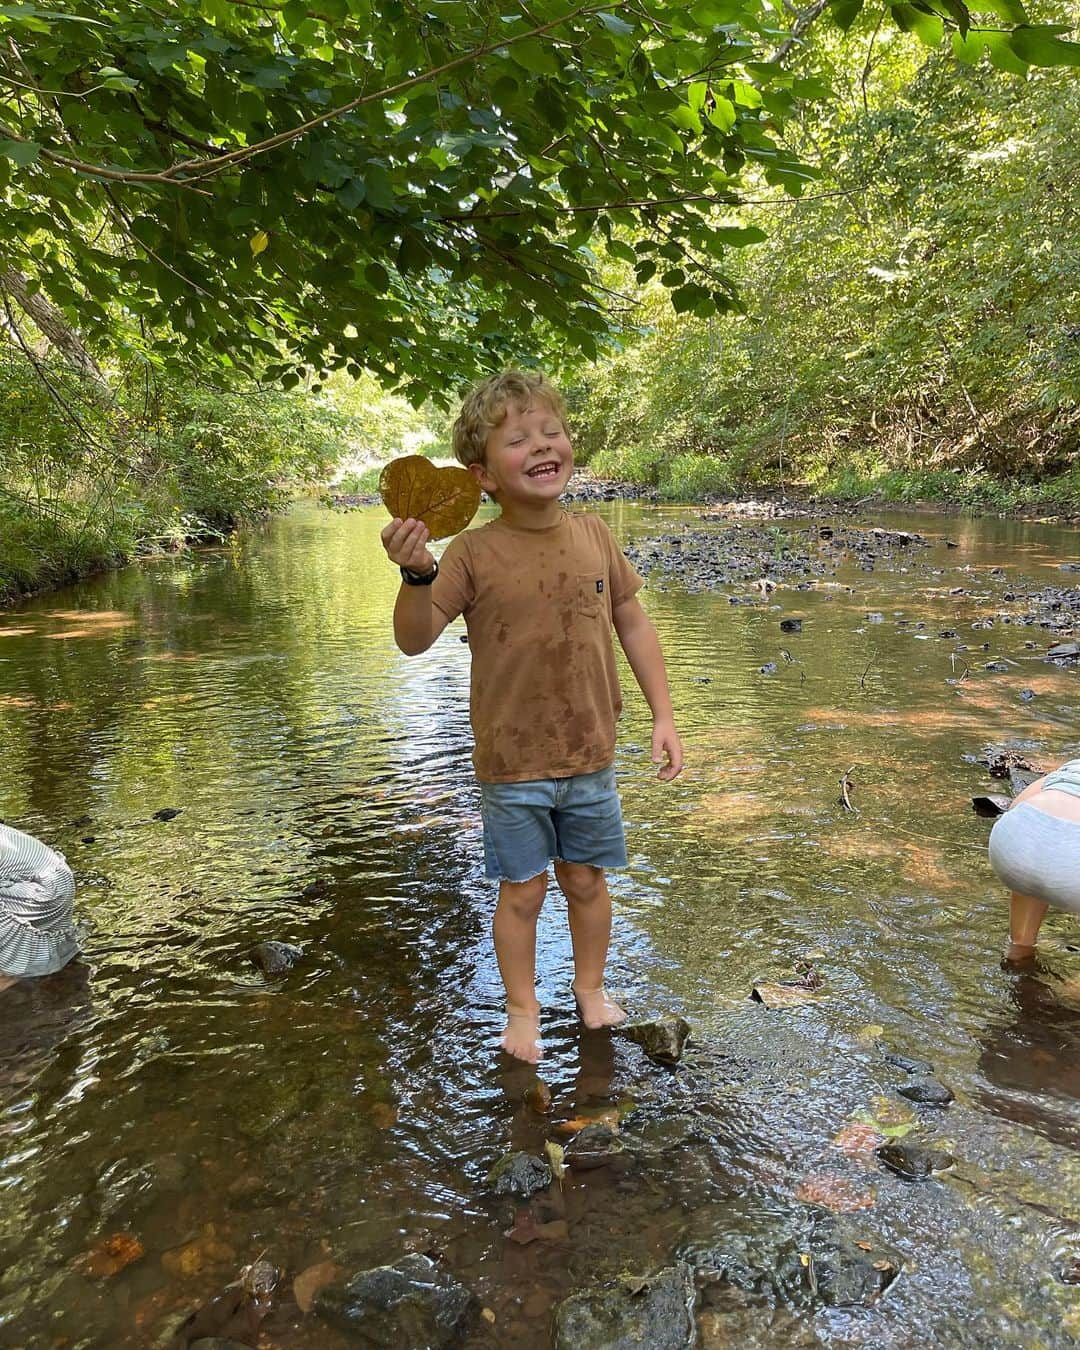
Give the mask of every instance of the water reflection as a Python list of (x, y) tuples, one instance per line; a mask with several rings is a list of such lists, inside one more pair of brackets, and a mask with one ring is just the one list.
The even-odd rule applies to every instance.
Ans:
[(989, 1088), (980, 1091), (980, 1099), (991, 1112), (1023, 1125), (1070, 1149), (1080, 1145), (1080, 996), (1080, 990), (1063, 990), (1060, 982), (1031, 974), (1021, 974), (1012, 981), (1005, 1016), (998, 1015), (980, 1039), (979, 1070)]
[[(794, 1196), (804, 1179), (834, 1172), (877, 1197), (860, 1217), (912, 1267), (873, 1313), (716, 1304), (713, 1331), (745, 1345), (910, 1344), (911, 1328), (944, 1344), (1059, 1343), (1068, 1292), (1047, 1276), (1079, 1213), (1075, 1012), (1059, 985), (1080, 973), (1080, 957), (1059, 949), (1053, 986), (999, 971), (1006, 906), (984, 860), (987, 825), (968, 813), (969, 796), (994, 788), (972, 759), (992, 740), (1022, 738), (1034, 759), (1061, 759), (1076, 746), (1077, 672), (1045, 664), (1043, 630), (1002, 619), (992, 564), (1047, 585), (1059, 560), (1076, 556), (1076, 533), (1014, 522), (897, 520), (937, 541), (896, 568), (843, 565), (816, 585), (731, 606), (727, 593), (657, 577), (643, 595), (667, 651), (690, 765), (674, 785), (658, 785), (647, 757), (649, 719), (630, 682), (618, 761), (632, 866), (611, 883), (616, 908), (610, 986), (640, 1016), (684, 1012), (696, 1039), (677, 1074), (652, 1067), (634, 1046), (581, 1032), (568, 988), (573, 967), (561, 898), (552, 888), (537, 942), (551, 1117), (523, 1103), (533, 1072), (496, 1054), (502, 992), (488, 934), (494, 894), (482, 877), (478, 803), (469, 768), (468, 651), (454, 625), (432, 651), (410, 662), (394, 650), (388, 621), (398, 583), (378, 544), (379, 511), (338, 516), (308, 508), (211, 553), (112, 573), (0, 617), (0, 810), (67, 854), (91, 928), (83, 969), (0, 998), (0, 1344), (146, 1345), (176, 1316), (221, 1293), (263, 1249), (292, 1276), (329, 1258), (349, 1270), (431, 1246), (497, 1317), (471, 1343), (544, 1347), (557, 1300), (594, 1279), (664, 1264), (681, 1245), (705, 1237), (797, 1255), (809, 1208)], [(503, 1237), (514, 1217), (485, 1194), (483, 1177), (508, 1148), (541, 1149), (557, 1121), (616, 1111), (628, 1164), (570, 1178), (565, 1195), (566, 1240), (519, 1245)], [(882, 1043), (931, 1059), (959, 1098), (947, 1114), (912, 1113), (915, 1140), (947, 1142), (966, 1168), (959, 1181), (912, 1188), (833, 1144), (845, 1126), (898, 1100)], [(747, 999), (754, 978), (781, 975), (808, 953), (826, 979), (821, 1003), (771, 1013)], [(336, 1350), (338, 1335), (296, 1306), (287, 1280), (263, 1332), (277, 1346)], [(604, 508), (622, 541), (697, 528), (698, 512), (614, 503)], [(116, 1232), (136, 1236), (145, 1255), (109, 1278), (87, 1276), (84, 1255)], [(299, 944), (303, 960), (278, 983), (262, 978), (247, 953), (266, 938)], [(1069, 939), (1071, 919), (1048, 919), (1048, 939)], [(1015, 1271), (1003, 1309), (998, 1270)]]

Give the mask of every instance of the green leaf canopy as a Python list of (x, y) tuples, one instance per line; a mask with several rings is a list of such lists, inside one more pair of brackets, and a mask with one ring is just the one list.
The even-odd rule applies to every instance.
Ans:
[[(29, 275), (93, 343), (107, 350), (123, 313), (158, 360), (183, 351), (293, 383), (302, 367), (372, 369), (415, 399), (440, 398), (462, 378), (535, 349), (537, 320), (572, 352), (593, 356), (611, 323), (597, 265), (604, 250), (648, 276), (660, 271), (679, 308), (702, 314), (738, 305), (723, 266), (724, 251), (761, 238), (734, 215), (746, 178), (799, 194), (814, 174), (783, 144), (782, 119), (801, 106), (791, 78), (769, 52), (780, 37), (759, 0), (705, 0), (693, 6), (661, 0), (584, 4), (539, 0), (528, 7), (485, 0), (285, 0), (176, 0), (160, 5), (72, 0), (65, 6), (25, 3), (0, 6), (0, 205), (3, 215), (3, 261)], [(892, 4), (890, 19), (933, 40), (948, 26), (974, 51), (960, 0), (943, 6)], [(1014, 49), (1017, 62), (1063, 63), (1078, 49), (1053, 30), (1020, 23)]]

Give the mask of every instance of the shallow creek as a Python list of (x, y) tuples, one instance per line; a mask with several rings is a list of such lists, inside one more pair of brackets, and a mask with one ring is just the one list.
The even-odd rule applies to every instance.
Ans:
[[(693, 1036), (677, 1069), (658, 1067), (627, 1041), (583, 1033), (573, 1015), (565, 908), (553, 887), (540, 925), (539, 964), (551, 1117), (522, 1101), (534, 1075), (496, 1053), (501, 1008), (467, 723), (468, 652), (458, 623), (422, 658), (400, 656), (389, 631), (397, 577), (380, 550), (381, 508), (338, 514), (309, 505), (216, 551), (129, 568), (0, 613), (0, 817), (63, 849), (77, 875), (86, 959), (50, 980), (0, 993), (0, 1346), (77, 1348), (166, 1345), (171, 1329), (262, 1257), (283, 1272), (260, 1328), (261, 1346), (329, 1350), (355, 1343), (296, 1302), (294, 1277), (330, 1261), (343, 1276), (425, 1250), (477, 1297), (467, 1346), (547, 1347), (558, 1302), (626, 1271), (644, 1275), (707, 1248), (736, 1252), (761, 1278), (713, 1287), (695, 1310), (703, 1346), (1066, 1346), (1080, 1336), (1080, 1135), (1080, 923), (1051, 914), (1040, 961), (1028, 971), (1002, 970), (1006, 902), (985, 861), (989, 822), (973, 815), (971, 796), (1008, 790), (976, 760), (988, 744), (1014, 744), (1037, 766), (1080, 752), (1080, 662), (1047, 662), (1046, 649), (1068, 639), (1067, 607), (1026, 597), (1079, 586), (1080, 532), (1036, 524), (910, 516), (755, 522), (702, 520), (702, 510), (612, 502), (598, 508), (652, 577), (642, 598), (664, 642), (689, 766), (674, 785), (657, 783), (649, 763), (647, 711), (630, 676), (617, 761), (632, 864), (611, 882), (616, 911), (609, 985), (640, 1018), (681, 1013)], [(541, 1152), (556, 1123), (619, 1109), (620, 1164), (569, 1174), (562, 1190), (566, 1233), (524, 1244), (506, 1238), (516, 1206), (488, 1195), (484, 1176), (509, 1149)], [(871, 1306), (837, 1307), (767, 1273), (806, 1254), (814, 1222), (834, 1212), (854, 1241), (888, 1245), (901, 1273)], [(873, 1154), (875, 1125), (954, 1156), (954, 1168), (915, 1184), (886, 1171)], [(886, 1050), (926, 1059), (957, 1098), (945, 1110), (905, 1102)], [(771, 1010), (749, 997), (755, 981), (791, 978), (796, 961), (810, 962), (823, 981), (812, 1002)], [(272, 938), (304, 949), (292, 971), (270, 980), (250, 963), (250, 948)], [(864, 532), (872, 525), (918, 531), (927, 542), (889, 546)]]

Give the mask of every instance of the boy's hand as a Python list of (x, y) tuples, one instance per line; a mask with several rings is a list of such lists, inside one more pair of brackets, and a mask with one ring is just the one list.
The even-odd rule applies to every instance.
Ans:
[(657, 777), (667, 782), (673, 779), (682, 771), (684, 760), (682, 743), (673, 721), (669, 720), (655, 721), (652, 735), (651, 754), (652, 762), (661, 765)]
[(420, 575), (429, 573), (435, 565), (435, 558), (426, 547), (429, 536), (428, 529), (421, 520), (395, 518), (381, 530), (381, 541), (390, 559), (394, 563)]

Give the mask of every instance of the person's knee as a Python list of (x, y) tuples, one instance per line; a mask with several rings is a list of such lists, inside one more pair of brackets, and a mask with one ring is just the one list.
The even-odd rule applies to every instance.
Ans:
[(547, 884), (547, 873), (542, 873), (537, 876), (522, 882), (503, 881), (500, 886), (499, 905), (507, 910), (517, 919), (523, 921), (534, 920), (539, 914), (546, 896)]
[(607, 893), (603, 869), (588, 864), (561, 862), (556, 866), (556, 875), (560, 885), (570, 904), (588, 906), (604, 899)]

